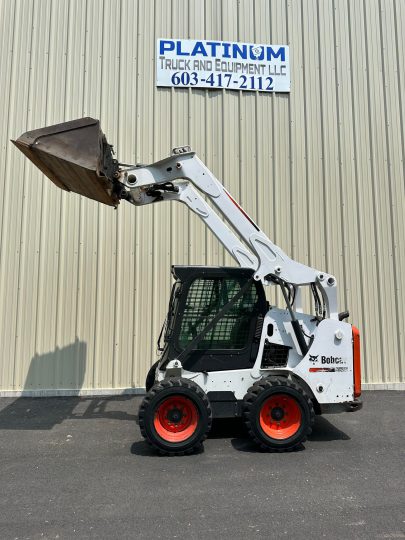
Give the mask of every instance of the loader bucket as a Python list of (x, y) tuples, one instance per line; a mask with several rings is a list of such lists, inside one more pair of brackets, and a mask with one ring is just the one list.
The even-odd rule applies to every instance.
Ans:
[(112, 155), (112, 150), (100, 128), (100, 124), (98, 120), (87, 117), (43, 128), (25, 133), (13, 142), (45, 175), (61, 189), (74, 192), (108, 205), (117, 207), (119, 200), (113, 189), (118, 168), (118, 164)]

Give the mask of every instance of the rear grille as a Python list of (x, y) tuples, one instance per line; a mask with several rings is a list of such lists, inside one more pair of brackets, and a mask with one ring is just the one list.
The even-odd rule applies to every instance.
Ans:
[(263, 368), (285, 367), (287, 365), (289, 350), (292, 348), (287, 346), (271, 343), (266, 341), (264, 345), (261, 366)]

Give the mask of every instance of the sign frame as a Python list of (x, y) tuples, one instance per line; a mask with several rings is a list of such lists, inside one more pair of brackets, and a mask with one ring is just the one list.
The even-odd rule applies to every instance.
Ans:
[(289, 93), (291, 88), (289, 45), (254, 44), (250, 43), (207, 40), (158, 38), (156, 45), (156, 86), (162, 87), (220, 89), (243, 91), (276, 92)]

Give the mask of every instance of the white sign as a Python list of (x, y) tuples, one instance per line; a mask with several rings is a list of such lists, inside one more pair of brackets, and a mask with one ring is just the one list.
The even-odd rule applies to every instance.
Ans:
[(157, 86), (184, 87), (201, 87), (211, 89), (223, 88), (231, 90), (242, 90), (272, 92), (290, 92), (290, 84), (289, 47), (284, 45), (266, 45), (205, 40), (157, 39)]

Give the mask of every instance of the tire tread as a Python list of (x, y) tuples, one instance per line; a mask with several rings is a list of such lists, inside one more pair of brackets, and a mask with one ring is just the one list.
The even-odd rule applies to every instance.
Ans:
[[(249, 435), (256, 444), (263, 450), (277, 453), (293, 451), (300, 447), (311, 433), (315, 418), (315, 413), (313, 403), (311, 398), (303, 388), (296, 381), (282, 377), (273, 376), (264, 378), (256, 382), (248, 390), (243, 401), (243, 419)], [(309, 410), (309, 421), (308, 426), (303, 438), (298, 442), (294, 444), (290, 447), (284, 448), (271, 447), (259, 439), (252, 428), (251, 419), (252, 407), (261, 392), (277, 386), (292, 388), (300, 393), (307, 403)]]
[[(138, 418), (140, 430), (142, 435), (146, 440), (150, 446), (157, 450), (160, 455), (175, 456), (189, 455), (201, 450), (202, 444), (207, 437), (212, 425), (212, 412), (210, 403), (206, 394), (197, 384), (190, 380), (178, 377), (173, 377), (161, 381), (153, 386), (145, 396), (140, 406)], [(163, 449), (150, 439), (145, 428), (145, 413), (150, 404), (152, 399), (161, 391), (165, 389), (174, 387), (187, 388), (193, 390), (203, 402), (204, 406), (206, 407), (208, 419), (208, 424), (206, 430), (198, 440), (191, 447), (184, 450), (174, 450)]]

